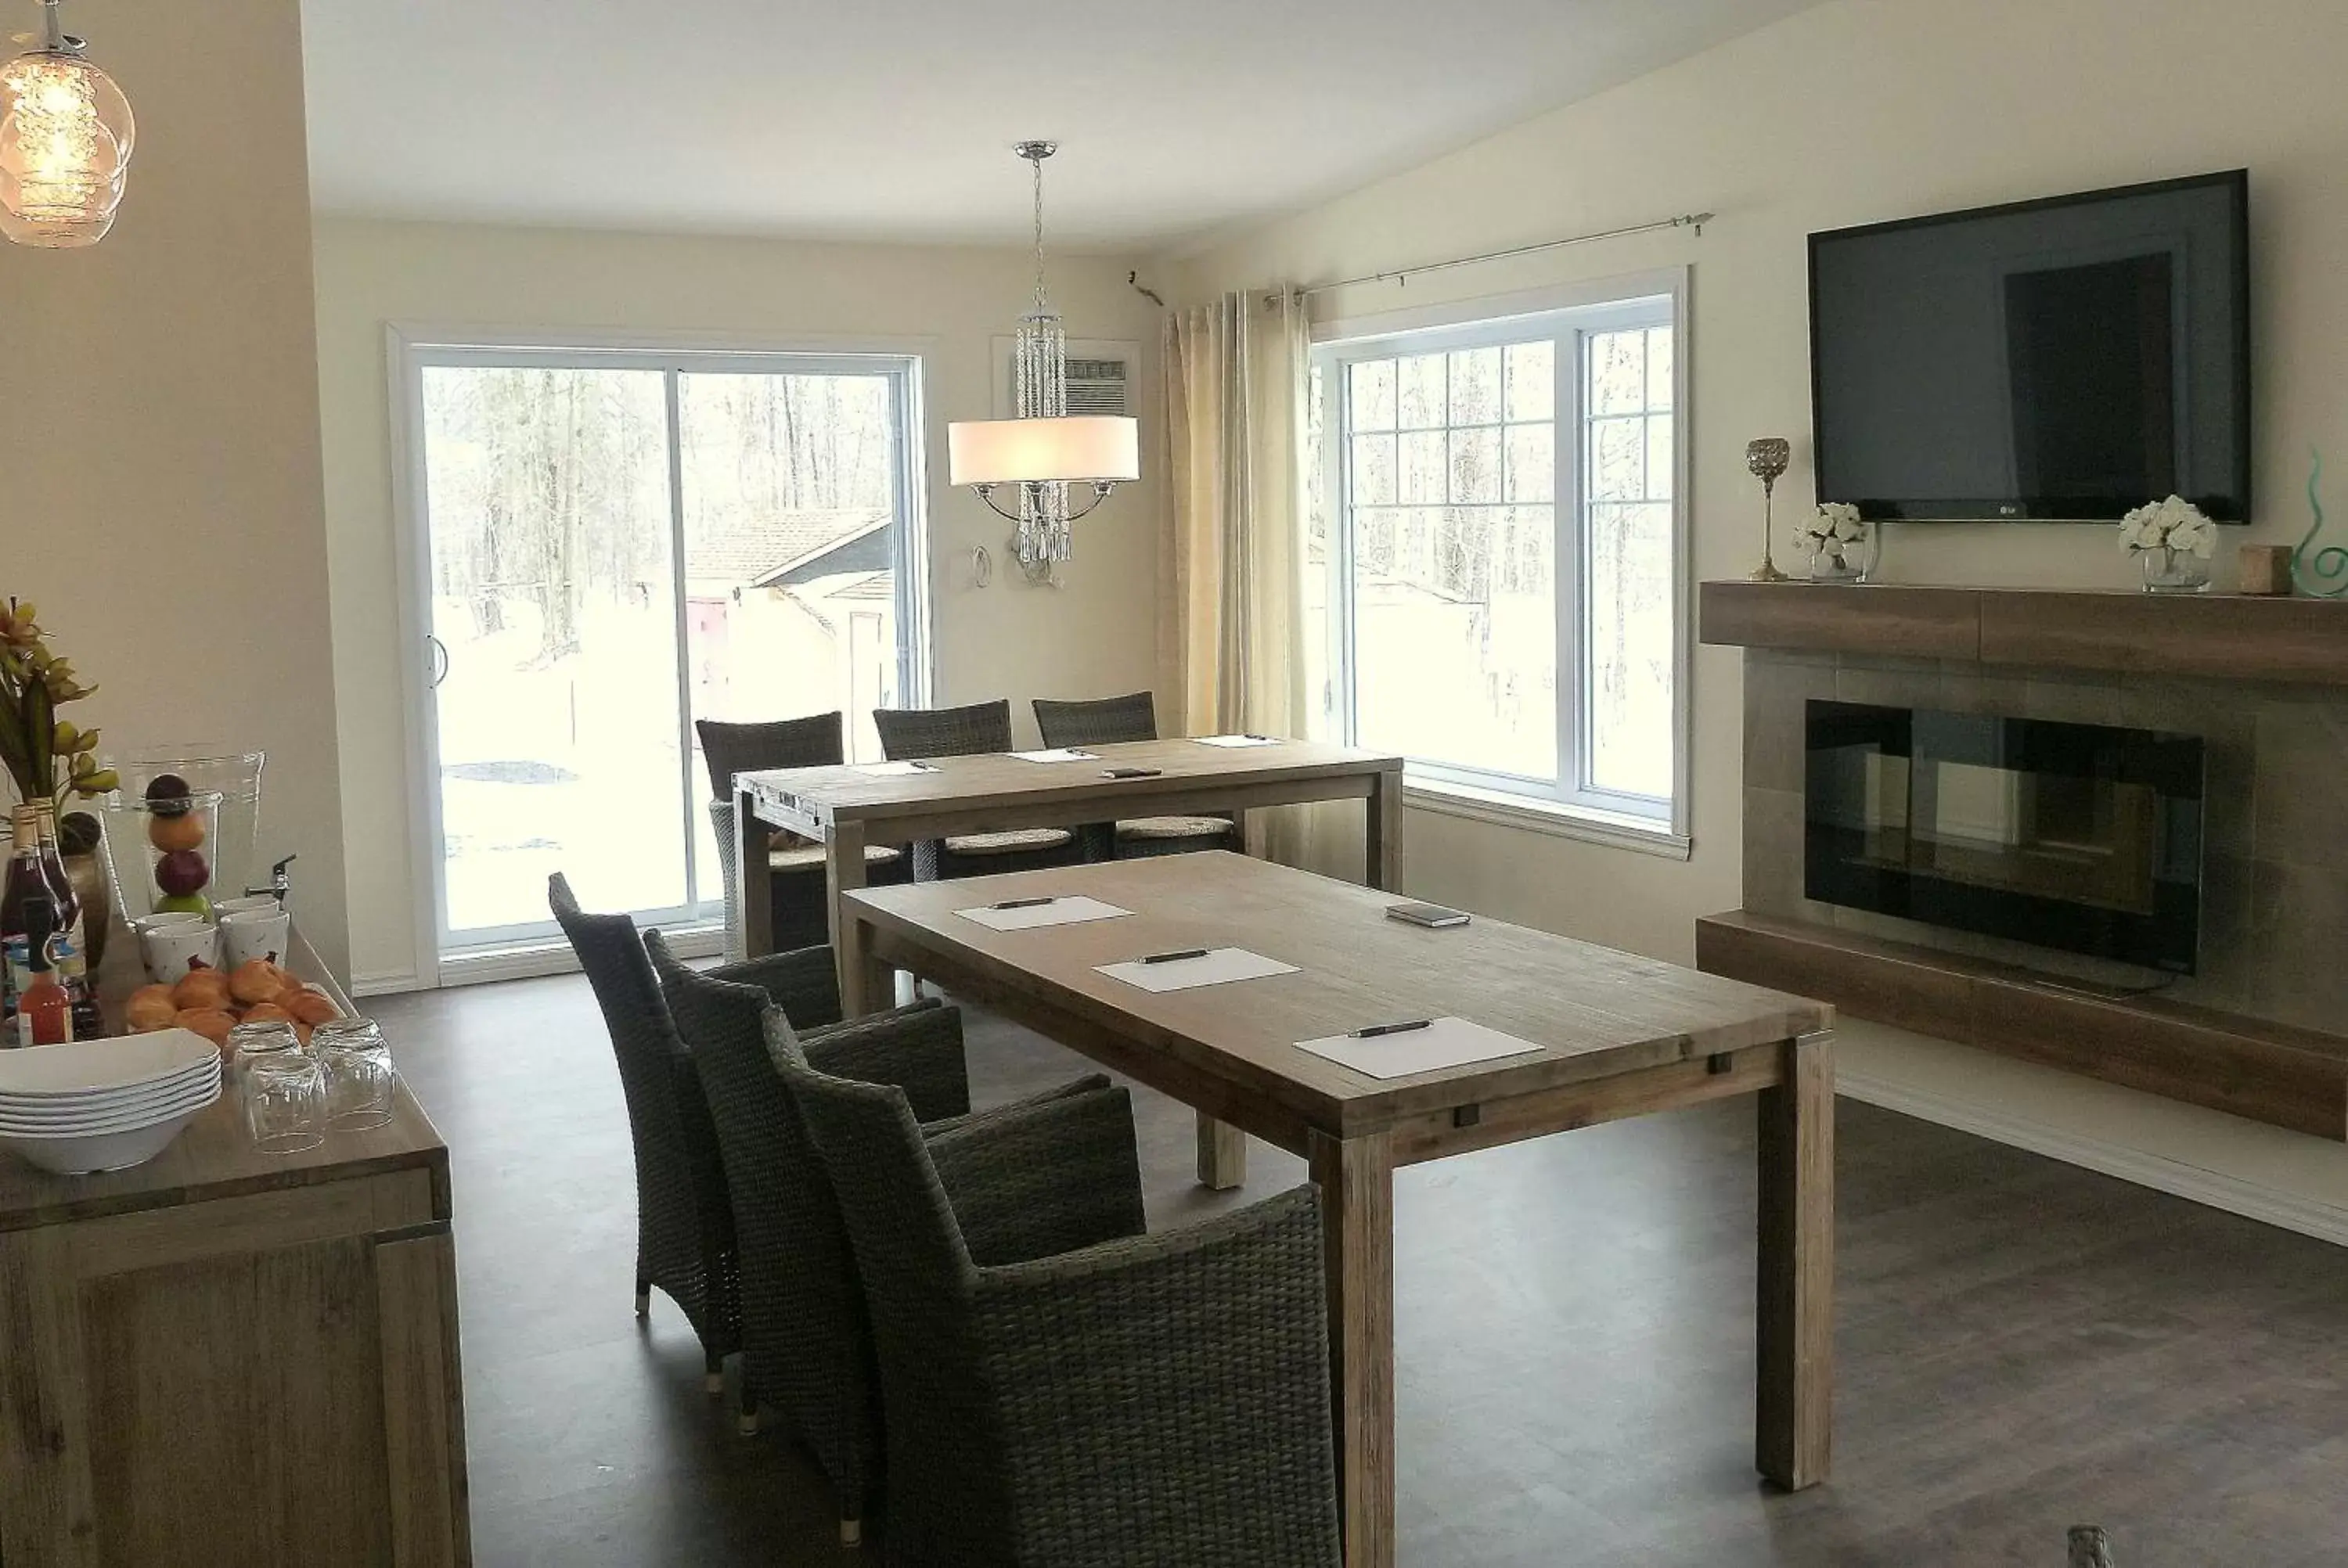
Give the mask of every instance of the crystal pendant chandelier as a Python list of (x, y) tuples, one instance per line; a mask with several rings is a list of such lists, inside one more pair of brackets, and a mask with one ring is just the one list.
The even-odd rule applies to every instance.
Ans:
[(29, 48), (0, 67), (0, 234), (14, 243), (38, 248), (77, 248), (96, 245), (112, 227), (123, 191), (136, 128), (129, 102), (109, 77), (85, 58), (85, 41), (63, 33), (57, 0), (43, 0), (44, 31), (17, 37)]
[[(970, 487), (991, 508), (1018, 525), (1014, 547), (1023, 569), (1045, 568), (1071, 559), (1074, 522), (1099, 505), (1117, 485), (1138, 478), (1138, 421), (1131, 417), (1068, 415), (1066, 336), (1062, 319), (1049, 305), (1045, 279), (1042, 164), (1057, 148), (1052, 141), (1032, 140), (1015, 144), (1014, 152), (1032, 165), (1035, 280), (1032, 308), (1020, 320), (1016, 336), (1014, 419), (953, 422), (948, 428), (950, 483)], [(1090, 487), (1091, 498), (1071, 509), (1069, 489), (1078, 485)], [(1015, 509), (996, 497), (1004, 486), (1015, 488)]]

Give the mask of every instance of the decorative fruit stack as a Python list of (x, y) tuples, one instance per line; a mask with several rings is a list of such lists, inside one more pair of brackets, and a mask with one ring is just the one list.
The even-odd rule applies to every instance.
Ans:
[(161, 897), (152, 905), (156, 913), (188, 912), (210, 918), (211, 905), (205, 892), (212, 873), (202, 849), (208, 836), (204, 813), (197, 809), (185, 779), (168, 772), (152, 778), (144, 793), (149, 811), (148, 835), (158, 854), (152, 872)]
[(339, 1018), (339, 1009), (322, 990), (307, 986), (268, 958), (254, 958), (229, 972), (195, 961), (187, 974), (172, 985), (151, 984), (132, 993), (126, 1006), (126, 1023), (133, 1034), (178, 1026), (202, 1035), (224, 1049), (230, 1030), (239, 1022), (275, 1020), (291, 1023), (305, 1045), (315, 1025)]

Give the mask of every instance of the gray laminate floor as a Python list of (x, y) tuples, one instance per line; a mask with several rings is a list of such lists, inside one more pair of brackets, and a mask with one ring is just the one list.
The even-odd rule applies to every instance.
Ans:
[[(2057, 1568), (2065, 1524), (2096, 1520), (2114, 1528), (2123, 1568), (2285, 1568), (2348, 1563), (2348, 1252), (1847, 1101), (1840, 1113), (1838, 1400), (1835, 1481), (1799, 1497), (1770, 1495), (1751, 1473), (1751, 1113), (1732, 1105), (1623, 1123), (1405, 1171), (1396, 1198), (1402, 1563), (1409, 1567), (2029, 1564)], [(727, 1409), (701, 1392), (701, 1357), (682, 1317), (659, 1299), (647, 1332), (631, 1316), (633, 1204), (629, 1146), (611, 1053), (584, 981), (564, 978), (376, 1000), (405, 1070), (453, 1148), (475, 1542), (481, 1564), (840, 1564), (857, 1560), (832, 1545), (826, 1500), (808, 1466), (776, 1438), (736, 1439)], [(1178, 1224), (1225, 1203), (1190, 1184), (1189, 1113), (1146, 1092), (1139, 1099), (1152, 1225)], [(1001, 1022), (973, 1020), (973, 1077), (982, 1103), (1056, 1081), (1082, 1065), (1058, 1048)], [(1299, 1163), (1258, 1144), (1251, 1189), (1266, 1194), (1299, 1180)]]

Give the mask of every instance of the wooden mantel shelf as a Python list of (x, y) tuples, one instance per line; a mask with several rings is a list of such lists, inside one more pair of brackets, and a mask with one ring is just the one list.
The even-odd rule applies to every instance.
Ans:
[(1698, 969), (1831, 1003), (1845, 1013), (2339, 1142), (2348, 1141), (2348, 1039), (2147, 996), (2106, 998), (2062, 988), (2053, 978), (1991, 961), (1868, 937), (1839, 928), (1737, 911), (1698, 919), (1696, 939)]
[(2307, 598), (2147, 594), (2144, 592), (1715, 580), (1700, 585), (1700, 636), (1708, 644), (1971, 661), (1988, 665), (2348, 686), (2348, 603)]

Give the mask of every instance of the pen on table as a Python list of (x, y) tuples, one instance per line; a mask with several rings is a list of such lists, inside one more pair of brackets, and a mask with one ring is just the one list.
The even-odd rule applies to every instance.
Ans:
[(1042, 896), (1002, 901), (987, 906), (992, 910), (1012, 910), (1046, 906), (1056, 901), (1056, 896)]
[(1432, 1020), (1408, 1021), (1375, 1025), (1350, 1031), (1348, 1038), (1367, 1039), (1428, 1029), (1432, 1026)]
[(1209, 955), (1210, 949), (1199, 948), (1144, 956), (1137, 961), (1145, 965), (1148, 965), (1200, 958)]

